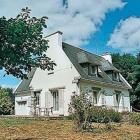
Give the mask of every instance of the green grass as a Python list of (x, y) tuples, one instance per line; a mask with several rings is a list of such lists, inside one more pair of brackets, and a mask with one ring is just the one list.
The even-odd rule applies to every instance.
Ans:
[(19, 125), (24, 124), (29, 124), (33, 123), (34, 120), (33, 119), (19, 118), (0, 118), (0, 125), (9, 126)]

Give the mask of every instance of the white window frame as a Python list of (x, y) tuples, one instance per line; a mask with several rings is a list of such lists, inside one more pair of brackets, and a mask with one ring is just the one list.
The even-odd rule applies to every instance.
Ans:
[[(92, 94), (94, 95), (92, 95), (93, 97), (93, 103), (94, 105), (98, 105), (99, 100), (98, 97), (98, 91), (96, 91), (94, 90)], [(96, 98), (95, 96), (96, 93)]]
[(98, 66), (89, 65), (89, 66), (88, 70), (89, 69), (88, 71), (89, 75), (93, 76), (92, 75), (98, 76), (97, 75)]
[(51, 92), (53, 99), (53, 110), (55, 111), (59, 111), (59, 91), (57, 90), (52, 90)]
[(40, 95), (41, 91), (34, 91), (34, 93), (36, 100), (36, 106), (40, 106), (40, 103), (41, 99), (40, 101)]

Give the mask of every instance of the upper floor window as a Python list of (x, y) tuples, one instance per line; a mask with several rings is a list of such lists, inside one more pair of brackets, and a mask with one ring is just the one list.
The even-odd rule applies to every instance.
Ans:
[(96, 66), (89, 65), (88, 72), (89, 75), (93, 76), (97, 76), (98, 71), (97, 73), (98, 70), (98, 67)]
[(98, 76), (98, 66), (91, 65), (87, 63), (83, 63), (82, 65), (81, 63), (82, 69), (83, 67), (84, 72), (90, 76)]
[(114, 81), (120, 81), (119, 74), (120, 73), (114, 72), (113, 71), (112, 78)]
[(83, 63), (82, 65), (81, 63), (82, 69), (83, 67), (84, 72), (88, 74), (88, 70), (89, 64), (87, 63)]
[(107, 75), (114, 81), (118, 81), (119, 82), (120, 81), (120, 77), (118, 72), (112, 71), (106, 71)]

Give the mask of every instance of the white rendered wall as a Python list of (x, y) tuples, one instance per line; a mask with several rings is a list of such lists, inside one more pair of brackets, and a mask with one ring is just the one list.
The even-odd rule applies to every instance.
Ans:
[[(100, 85), (89, 82), (82, 82), (80, 85), (80, 87), (83, 92), (88, 92), (89, 90), (91, 94), (92, 87), (97, 87), (103, 89), (101, 90), (105, 90), (105, 95), (106, 93), (105, 98), (106, 106), (111, 106), (109, 107), (114, 106), (115, 106), (114, 98), (113, 96), (115, 92), (115, 90), (121, 91), (121, 93), (124, 99), (124, 102), (122, 102), (122, 98), (121, 98), (119, 106), (119, 110), (121, 113), (123, 105), (124, 107), (128, 108), (128, 111), (130, 111), (130, 102), (129, 91), (125, 89), (121, 89), (116, 87), (116, 88), (111, 87), (107, 86), (100, 86)], [(101, 104), (101, 99), (100, 97), (98, 104), (99, 107)]]
[[(15, 99), (15, 115), (30, 115), (30, 106), (29, 108), (30, 102), (29, 104), (30, 100), (29, 102), (30, 96), (16, 96)], [(19, 103), (21, 101), (26, 101), (26, 104), (24, 105), (19, 105), (18, 101)]]
[[(44, 70), (37, 69), (33, 78), (30, 85), (31, 86), (35, 89), (42, 89), (41, 96), (41, 107), (45, 107), (46, 105), (51, 107), (51, 101), (48, 102), (50, 103), (46, 103), (47, 99), (45, 98), (47, 98), (51, 99), (50, 94), (51, 96), (49, 89), (58, 88), (62, 88), (63, 86), (64, 96), (64, 115), (67, 115), (68, 113), (68, 104), (70, 103), (70, 99), (73, 92), (76, 92), (77, 88), (77, 86), (74, 82), (74, 85), (72, 82), (74, 79), (74, 77), (78, 77), (79, 75), (77, 71), (62, 49), (62, 35), (58, 32), (46, 38), (48, 41), (49, 39), (49, 46), (50, 46), (46, 53), (48, 57), (50, 57), (57, 65), (58, 66), (54, 67), (54, 74), (47, 75), (52, 71), (46, 71), (48, 70), (42, 71)], [(50, 95), (47, 95), (48, 94)]]

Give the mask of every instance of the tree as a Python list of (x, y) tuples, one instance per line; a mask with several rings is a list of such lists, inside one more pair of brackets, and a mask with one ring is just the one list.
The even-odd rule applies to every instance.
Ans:
[(12, 93), (12, 89), (6, 88), (1, 88), (0, 86), (0, 115), (8, 115), (13, 114), (14, 110), (13, 112), (14, 108), (14, 95)]
[(121, 55), (118, 53), (114, 54), (112, 54), (112, 58), (114, 66), (119, 69), (124, 77), (124, 78), (128, 80), (128, 82), (132, 82), (130, 81), (129, 80), (129, 75), (131, 75), (132, 74), (134, 70), (134, 66), (137, 64), (136, 57), (130, 54), (125, 54)]
[(140, 65), (140, 51), (137, 55), (137, 65)]
[(37, 17), (30, 17), (30, 12), (31, 10), (26, 7), (25, 9), (22, 9), (21, 13), (15, 18), (6, 19), (5, 17), (1, 17), (0, 20), (0, 69), (4, 69), (6, 73), (7, 74), (11, 74), (16, 77), (19, 78), (24, 79), (22, 78), (27, 78), (27, 73), (32, 70), (30, 69), (33, 67), (37, 67), (43, 69), (43, 70), (48, 69), (48, 70), (52, 69), (55, 64), (50, 58), (46, 56), (45, 52), (48, 48), (48, 41), (43, 38), (43, 29), (47, 27), (46, 25), (46, 21), (47, 17), (35, 18)]
[(133, 73), (133, 82), (132, 86), (134, 91), (133, 94), (134, 96), (135, 94), (135, 100), (133, 102), (133, 106), (136, 108), (140, 109), (140, 65), (136, 65), (135, 67), (135, 71)]
[(115, 67), (116, 67), (120, 70), (122, 74), (127, 80), (131, 85), (132, 87), (132, 89), (130, 93), (131, 105), (136, 108), (139, 109), (140, 109), (140, 51), (136, 56), (130, 55), (132, 54), (128, 54), (120, 55), (119, 53), (115, 54), (112, 54), (113, 63)]

